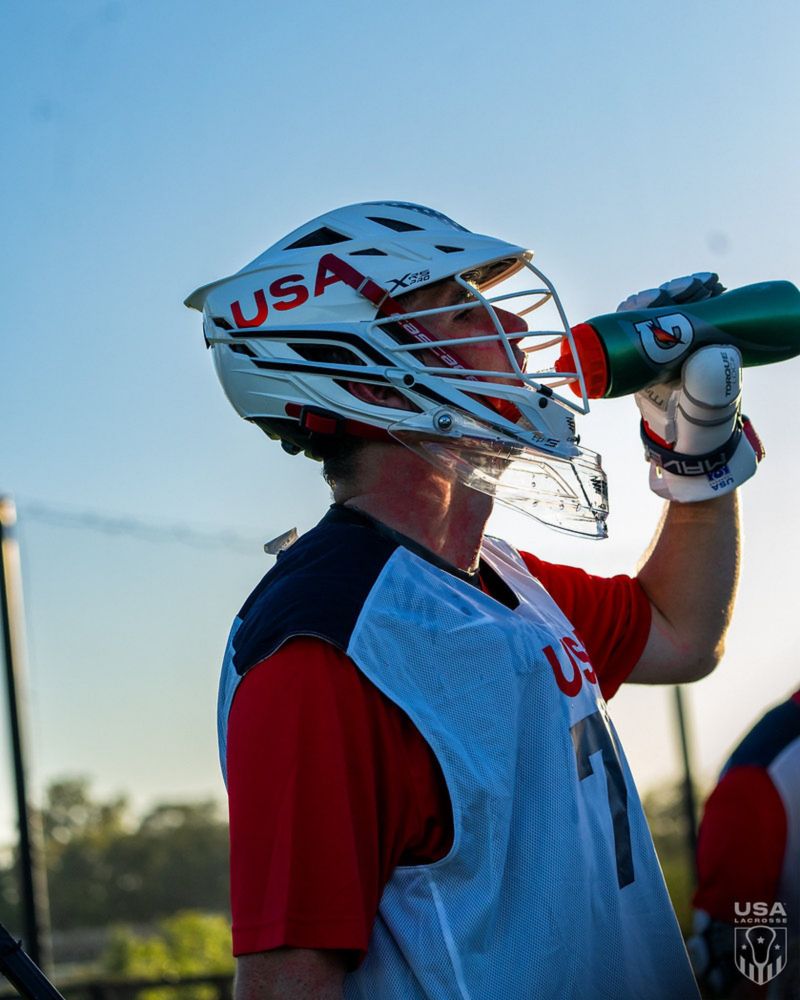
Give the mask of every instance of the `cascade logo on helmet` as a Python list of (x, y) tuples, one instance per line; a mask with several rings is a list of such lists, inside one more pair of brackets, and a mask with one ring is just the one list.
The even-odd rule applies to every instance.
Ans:
[(426, 282), (430, 280), (430, 270), (424, 270), (416, 272), (409, 272), (399, 278), (390, 279), (390, 286), (389, 291), (391, 295), (401, 288), (405, 289), (421, 282)]

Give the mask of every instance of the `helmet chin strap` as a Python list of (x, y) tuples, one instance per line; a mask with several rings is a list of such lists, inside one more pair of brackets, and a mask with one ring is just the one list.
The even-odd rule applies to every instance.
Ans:
[[(428, 350), (446, 367), (453, 369), (467, 369), (466, 365), (454, 352), (437, 345), (437, 341), (419, 321), (405, 318), (405, 310), (390, 293), (350, 264), (331, 252), (321, 258), (320, 263), (328, 272), (349, 286), (375, 306), (379, 317), (392, 318), (415, 342), (429, 345)], [(512, 423), (516, 423), (522, 418), (518, 407), (508, 400), (476, 394), (472, 397)], [(475, 375), (465, 375), (466, 380), (479, 381)]]

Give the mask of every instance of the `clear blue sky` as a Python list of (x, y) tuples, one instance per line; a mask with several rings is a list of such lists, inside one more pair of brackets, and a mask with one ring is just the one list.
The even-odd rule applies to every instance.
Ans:
[[(612, 309), (629, 292), (695, 269), (718, 269), (729, 287), (771, 278), (800, 279), (797, 176), (800, 9), (792, 2), (559, 2), (367, 4), (86, 0), (40, 5), (5, 0), (0, 10), (4, 323), (0, 364), (2, 489), (16, 495), (22, 526), (37, 783), (62, 773), (90, 773), (100, 791), (128, 789), (142, 805), (156, 798), (221, 794), (213, 741), (216, 674), (230, 619), (269, 563), (260, 543), (292, 525), (310, 527), (328, 502), (316, 466), (287, 456), (235, 416), (220, 392), (203, 346), (199, 320), (181, 305), (190, 289), (243, 265), (279, 236), (321, 211), (349, 202), (384, 197), (431, 203), (467, 226), (534, 247), (540, 267), (556, 282), (572, 322)], [(800, 683), (795, 645), (798, 469), (792, 425), (800, 361), (747, 373), (745, 406), (765, 439), (769, 459), (745, 492), (746, 550), (740, 603), (724, 666), (691, 692), (699, 765), (709, 779), (738, 734), (763, 707)], [(604, 543), (574, 542), (503, 514), (494, 526), (522, 546), (605, 573), (631, 569), (651, 534), (660, 506), (647, 490), (632, 401), (598, 404), (583, 426), (584, 441), (604, 454), (611, 482), (612, 538)], [(664, 692), (638, 689), (621, 694), (611, 707), (643, 785), (671, 776), (677, 767)], [(238, 534), (252, 540), (252, 551), (49, 523), (35, 503)], [(8, 768), (0, 776), (0, 811), (8, 801)]]

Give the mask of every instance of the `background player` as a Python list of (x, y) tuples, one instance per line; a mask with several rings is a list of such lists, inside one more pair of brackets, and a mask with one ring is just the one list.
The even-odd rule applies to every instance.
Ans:
[[(696, 973), (709, 996), (724, 997), (762, 996), (785, 998), (800, 996), (800, 689), (787, 700), (766, 713), (737, 746), (725, 764), (718, 783), (706, 802), (698, 843), (698, 886), (695, 896), (695, 934), (690, 943), (690, 952)], [(766, 917), (778, 901), (786, 911), (788, 938), (787, 966), (775, 975), (768, 988), (755, 987), (737, 968), (735, 960), (737, 917), (753, 915), (753, 903), (767, 904)]]

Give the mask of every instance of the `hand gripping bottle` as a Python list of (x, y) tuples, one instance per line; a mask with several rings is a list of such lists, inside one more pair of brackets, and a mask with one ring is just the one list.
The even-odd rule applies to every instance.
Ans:
[[(685, 359), (697, 349), (710, 344), (733, 345), (740, 350), (745, 367), (782, 361), (800, 355), (800, 291), (789, 281), (770, 281), (745, 286), (702, 301), (600, 315), (572, 328), (575, 348), (583, 370), (588, 398), (616, 397), (637, 392), (647, 386), (677, 378)], [(561, 372), (576, 372), (575, 361), (569, 343), (565, 340), (554, 368)], [(570, 386), (580, 396), (579, 383)]]

